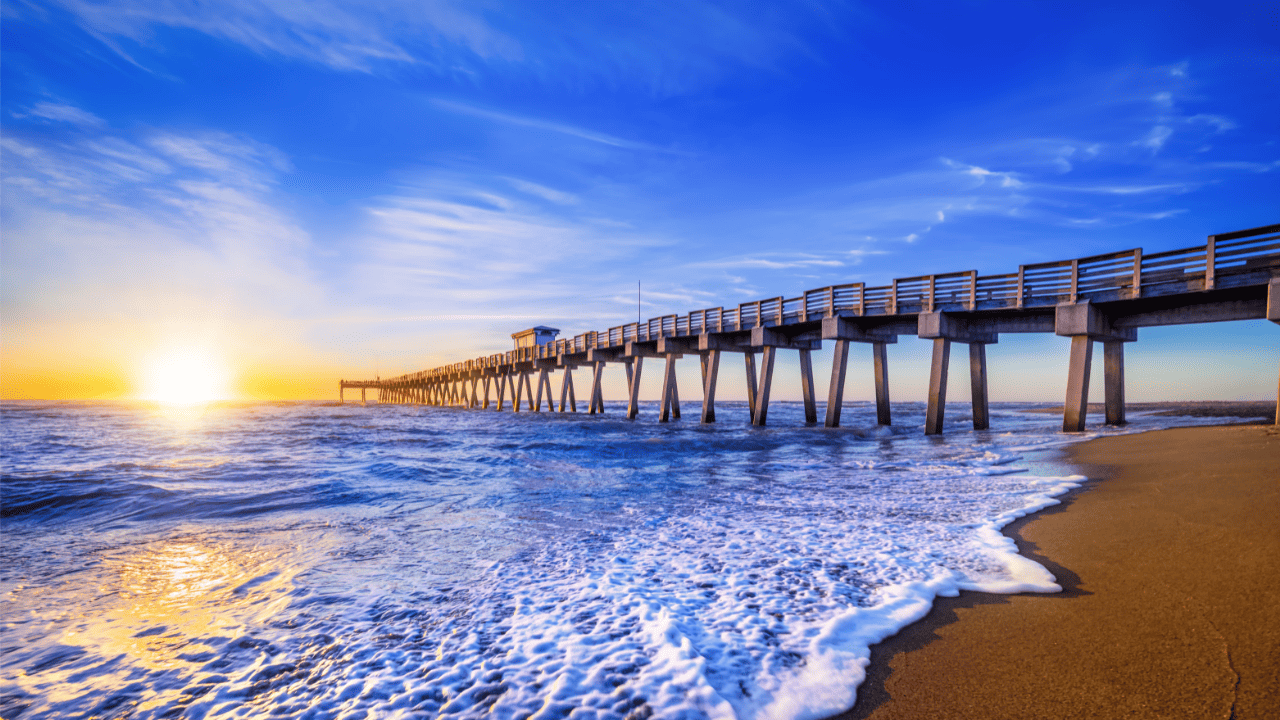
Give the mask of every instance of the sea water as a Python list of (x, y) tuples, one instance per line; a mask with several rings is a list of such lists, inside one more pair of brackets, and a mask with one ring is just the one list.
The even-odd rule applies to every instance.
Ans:
[[(1060, 417), (1016, 404), (993, 404), (990, 431), (973, 432), (966, 405), (953, 406), (945, 436), (924, 437), (922, 404), (894, 404), (894, 427), (875, 427), (874, 406), (847, 404), (842, 429), (805, 426), (800, 405), (774, 402), (766, 428), (751, 427), (744, 404), (721, 403), (716, 424), (700, 425), (694, 403), (681, 421), (658, 424), (655, 405), (643, 405), (639, 421), (626, 421), (623, 406), (610, 404), (605, 415), (492, 412), (404, 405), (250, 404), (179, 410), (150, 405), (21, 402), (3, 405), (2, 512), (3, 671), (0, 716), (7, 718), (311, 717), (316, 718), (821, 718), (852, 706), (872, 645), (926, 614), (934, 597), (969, 589), (1006, 593), (1058, 591), (1050, 572), (1026, 557), (998, 529), (1084, 481), (1051, 461), (1055, 449), (1083, 437), (1060, 434)], [(1196, 422), (1134, 414), (1127, 432)]]

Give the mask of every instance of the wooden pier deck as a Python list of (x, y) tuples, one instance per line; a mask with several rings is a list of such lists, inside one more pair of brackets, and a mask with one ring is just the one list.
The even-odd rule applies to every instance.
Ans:
[(853, 283), (813, 289), (793, 298), (780, 297), (659, 317), (387, 379), (340, 381), (340, 399), (347, 389), (377, 389), (377, 403), (418, 403), (519, 412), (523, 403), (531, 412), (554, 409), (551, 373), (561, 371), (558, 411), (578, 412), (571, 371), (584, 366), (592, 371), (586, 412), (603, 413), (601, 379), (608, 363), (623, 364), (628, 379), (628, 418), (637, 418), (641, 375), (645, 358), (665, 359), (659, 422), (681, 417), (674, 362), (686, 355), (698, 355), (702, 372), (702, 422), (714, 422), (716, 385), (722, 353), (740, 353), (744, 359), (752, 424), (766, 425), (776, 352), (798, 351), (806, 422), (818, 422), (811, 354), (825, 339), (836, 343), (826, 407), (825, 426), (839, 426), (850, 343), (871, 345), (879, 424), (891, 424), (886, 346), (906, 334), (933, 341), (933, 351), (925, 432), (938, 435), (943, 429), (951, 343), (968, 344), (975, 429), (988, 428), (986, 348), (1005, 333), (1052, 333), (1071, 338), (1068, 385), (1062, 429), (1071, 432), (1084, 430), (1094, 342), (1102, 342), (1106, 423), (1124, 424), (1124, 344), (1135, 341), (1141, 327), (1259, 319), (1280, 323), (1280, 228), (1280, 224), (1209, 236), (1204, 245), (1145, 255), (1141, 248), (1083, 258), (1019, 266), (1017, 272), (988, 276), (969, 271), (895, 279), (885, 287)]

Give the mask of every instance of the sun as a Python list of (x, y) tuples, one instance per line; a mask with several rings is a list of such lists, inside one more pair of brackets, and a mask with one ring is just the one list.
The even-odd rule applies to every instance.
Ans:
[(205, 348), (187, 347), (159, 351), (146, 358), (142, 364), (141, 373), (142, 399), (174, 405), (200, 405), (231, 398), (230, 386), (231, 372), (219, 355)]

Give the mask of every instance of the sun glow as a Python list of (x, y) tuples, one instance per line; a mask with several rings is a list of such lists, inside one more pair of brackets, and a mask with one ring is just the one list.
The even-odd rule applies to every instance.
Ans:
[(180, 348), (157, 353), (144, 360), (141, 376), (141, 399), (175, 405), (189, 406), (205, 404), (216, 401), (230, 399), (231, 372), (225, 363), (214, 353), (202, 348)]

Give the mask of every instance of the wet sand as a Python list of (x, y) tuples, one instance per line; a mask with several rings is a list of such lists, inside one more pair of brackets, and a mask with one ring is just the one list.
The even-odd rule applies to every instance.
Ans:
[(1065, 589), (1061, 594), (1004, 596), (967, 592), (956, 598), (940, 598), (928, 616), (876, 647), (855, 707), (839, 719), (958, 718), (1234, 718), (1238, 720), (1280, 718), (1280, 432), (1274, 426), (1252, 425), (1172, 429), (1089, 441), (1073, 447), (1069, 457), (1092, 480), (1059, 505), (1005, 527), (1024, 553), (1048, 567)]

